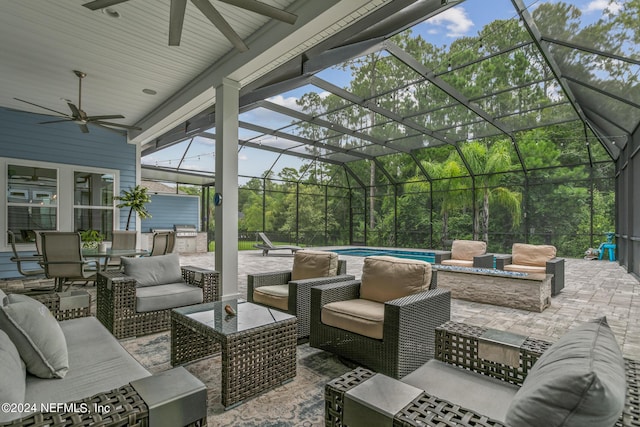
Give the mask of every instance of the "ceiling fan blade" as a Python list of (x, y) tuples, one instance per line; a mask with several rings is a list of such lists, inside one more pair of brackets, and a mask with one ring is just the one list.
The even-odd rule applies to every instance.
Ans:
[(290, 24), (295, 24), (298, 17), (297, 15), (291, 13), (255, 0), (218, 0), (220, 1), (247, 10)]
[(192, 2), (218, 29), (233, 45), (237, 49), (242, 52), (248, 51), (248, 48), (240, 37), (231, 27), (221, 14), (212, 6), (208, 0), (191, 0)]
[(88, 8), (91, 10), (97, 10), (112, 6), (117, 4), (122, 3), (129, 0), (96, 0), (83, 4), (83, 6)]
[(121, 124), (97, 120), (93, 120), (89, 123), (105, 126), (110, 126), (117, 127), (134, 130), (141, 130), (141, 128), (139, 127)]
[(171, 0), (170, 11), (169, 38), (169, 46), (179, 46), (180, 44), (182, 30), (183, 26), (184, 18), (186, 7), (186, 0)]
[(89, 130), (87, 125), (83, 123), (82, 124), (78, 124), (78, 125), (83, 133), (89, 133)]
[(55, 110), (35, 104), (31, 102), (23, 100), (18, 98), (14, 98), (14, 99), (43, 109), (57, 113), (65, 117), (68, 117), (68, 114)]
[(72, 117), (76, 118), (77, 117), (81, 117), (81, 115), (80, 111), (73, 103), (69, 102), (67, 102), (67, 104), (72, 112)]
[(71, 121), (73, 120), (72, 118), (68, 118), (68, 119), (57, 120), (53, 121), (40, 122), (37, 124), (46, 124), (59, 123)]
[(121, 119), (125, 118), (124, 116), (120, 115), (104, 115), (100, 116), (89, 116), (85, 119), (88, 121), (92, 121), (110, 119)]
[(126, 132), (123, 130), (117, 129), (107, 126), (102, 125), (95, 122), (89, 122), (91, 125), (99, 127), (103, 129), (106, 129), (113, 132), (118, 134), (122, 136), (126, 136)]

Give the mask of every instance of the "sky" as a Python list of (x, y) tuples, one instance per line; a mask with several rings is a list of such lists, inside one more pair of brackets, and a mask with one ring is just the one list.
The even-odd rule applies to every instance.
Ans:
[[(476, 35), (485, 25), (496, 19), (509, 19), (515, 17), (516, 13), (510, 0), (490, 0), (491, 7), (487, 7), (487, 0), (465, 0), (432, 18), (413, 27), (413, 33), (421, 35), (424, 39), (436, 46), (447, 46), (459, 37)], [(180, 164), (182, 169), (213, 171), (215, 160), (215, 145), (213, 140), (195, 136), (186, 155), (183, 154), (190, 140), (143, 158), (143, 163), (160, 166), (175, 167)], [(239, 175), (260, 176), (271, 167), (276, 174), (285, 167), (299, 168), (306, 160), (292, 156), (244, 147), (239, 151)], [(608, 9), (614, 12), (620, 9), (624, 1), (612, 2), (605, 0), (572, 0), (566, 2), (578, 6), (583, 13), (583, 23), (589, 23), (601, 16), (603, 9)], [(287, 126), (291, 123), (291, 119), (264, 108), (258, 108), (241, 115), (239, 120), (272, 128)], [(322, 89), (308, 85), (267, 99), (271, 102), (300, 111), (296, 101), (305, 93), (313, 91), (323, 96), (328, 95)], [(348, 87), (351, 75), (346, 71), (335, 68), (330, 68), (316, 75), (340, 87)], [(240, 129), (239, 138), (243, 140), (252, 140), (257, 143), (268, 143), (283, 147), (294, 146), (293, 142), (266, 136), (256, 139), (260, 134), (244, 129)], [(543, 0), (525, 0), (525, 5), (531, 10), (543, 3)], [(239, 184), (244, 184), (248, 180), (241, 178)], [(215, 128), (209, 131), (215, 134)]]

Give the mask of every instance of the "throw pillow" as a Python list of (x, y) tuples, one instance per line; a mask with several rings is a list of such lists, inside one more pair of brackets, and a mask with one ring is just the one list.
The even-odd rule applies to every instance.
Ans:
[(181, 282), (183, 281), (179, 260), (179, 256), (176, 252), (171, 254), (136, 258), (126, 257), (121, 258), (121, 263), (124, 267), (124, 274), (136, 280), (138, 286), (151, 286)]
[(428, 290), (431, 282), (432, 270), (431, 264), (423, 261), (399, 258), (388, 256), (370, 256), (365, 258), (361, 280), (360, 297), (366, 299), (383, 303), (398, 298)]
[(314, 278), (336, 276), (338, 268), (338, 254), (334, 252), (310, 250), (300, 250), (295, 253), (291, 278), (292, 281)]
[(9, 294), (0, 310), (0, 327), (10, 338), (15, 345), (21, 357), (24, 361), (28, 372), (41, 378), (64, 378), (69, 368), (67, 346), (65, 337), (56, 319), (43, 304), (27, 296), (18, 294)]
[(590, 427), (613, 426), (621, 414), (625, 404), (626, 384), (624, 361), (614, 335), (607, 324), (606, 319), (602, 318), (579, 326), (566, 333), (543, 354), (534, 365), (511, 403), (506, 416), (506, 424), (521, 427)]
[[(17, 349), (6, 333), (0, 330), (0, 376), (3, 386), (0, 386), (0, 403), (19, 404), (24, 403), (26, 386), (26, 374), (25, 367), (21, 360)], [(6, 422), (14, 418), (16, 414), (0, 410), (0, 423)]]

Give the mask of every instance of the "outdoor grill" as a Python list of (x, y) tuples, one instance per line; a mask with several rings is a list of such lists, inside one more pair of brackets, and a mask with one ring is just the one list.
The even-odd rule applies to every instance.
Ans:
[(175, 226), (174, 224), (174, 230), (176, 233), (176, 237), (197, 237), (197, 229), (195, 225), (188, 225), (190, 224), (184, 225), (185, 224), (180, 225), (176, 224)]

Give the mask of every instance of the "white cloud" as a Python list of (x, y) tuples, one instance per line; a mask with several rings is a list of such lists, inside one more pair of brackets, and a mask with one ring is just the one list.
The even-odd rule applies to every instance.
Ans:
[(609, 0), (594, 0), (587, 4), (586, 8), (584, 9), (584, 13), (599, 12), (606, 10), (616, 15), (623, 7), (623, 5), (617, 2), (611, 2), (611, 4)]
[(302, 109), (297, 103), (298, 98), (292, 97), (285, 98), (281, 95), (277, 95), (269, 98), (267, 100), (278, 105), (282, 106), (299, 111)]
[(447, 29), (447, 37), (459, 37), (465, 35), (474, 25), (470, 18), (468, 17), (465, 9), (461, 7), (452, 7), (428, 20), (427, 22), (432, 25), (443, 26)]

